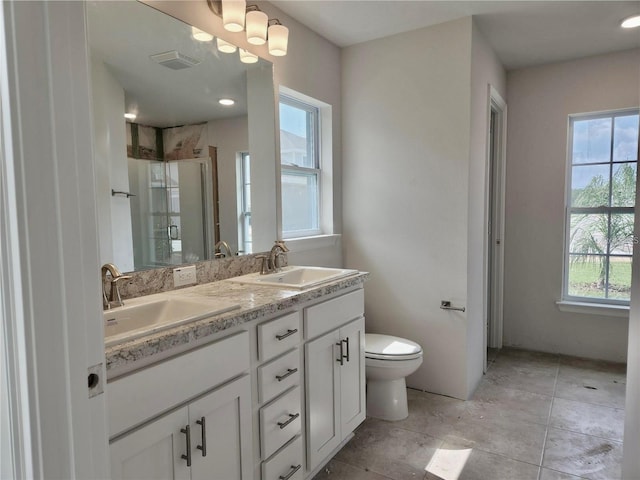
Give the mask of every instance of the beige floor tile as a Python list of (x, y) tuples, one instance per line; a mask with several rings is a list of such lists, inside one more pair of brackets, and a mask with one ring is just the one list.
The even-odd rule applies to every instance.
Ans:
[(581, 368), (601, 372), (606, 372), (624, 375), (626, 374), (626, 364), (622, 363), (576, 357), (564, 356), (560, 356), (559, 361), (560, 365), (569, 366), (577, 368)]
[(427, 474), (424, 480), (537, 480), (539, 467), (535, 465), (517, 461), (498, 455), (493, 454), (476, 449), (462, 443), (453, 442), (445, 442), (437, 451), (432, 461), (427, 467)]
[(619, 479), (621, 474), (622, 443), (591, 436), (560, 430), (550, 427), (545, 448), (543, 467), (562, 472), (594, 480), (612, 480)]
[(483, 381), (469, 402), (468, 411), (477, 417), (510, 419), (544, 425), (548, 424), (552, 401), (551, 396), (493, 385)]
[(555, 398), (553, 405), (550, 425), (557, 428), (568, 430), (589, 435), (602, 437), (622, 442), (623, 441), (624, 419), (624, 410), (558, 398)]
[(579, 480), (584, 477), (580, 477), (552, 470), (544, 468), (542, 468), (540, 475), (540, 480)]
[(572, 366), (562, 364), (559, 370), (555, 393), (556, 397), (617, 408), (624, 408), (626, 382), (626, 376), (624, 372), (595, 370), (590, 368)]
[(510, 419), (502, 419), (491, 418), (487, 419), (463, 419), (450, 429), (450, 434), (442, 439), (448, 441), (453, 438), (464, 441), (471, 442), (474, 447), (484, 451), (504, 456), (516, 460), (537, 465), (541, 462), (542, 452), (545, 436), (546, 426), (518, 421)]
[(373, 472), (346, 464), (337, 460), (333, 459), (323, 468), (321, 472), (316, 475), (312, 480), (389, 480), (388, 477), (383, 476)]
[(496, 359), (501, 362), (505, 361), (511, 363), (518, 363), (532, 366), (536, 365), (541, 366), (554, 367), (558, 365), (560, 356), (557, 354), (520, 349), (509, 347), (505, 347), (500, 350)]
[(395, 427), (394, 423), (380, 421), (373, 419), (368, 419), (355, 431), (355, 437), (335, 456), (336, 460), (364, 469), (384, 475), (395, 480), (413, 480), (424, 476), (426, 467), (443, 441), (431, 436)]
[(556, 378), (557, 376), (558, 366), (544, 362), (533, 363), (529, 362), (510, 361), (500, 355), (488, 370), (483, 380), (486, 384), (507, 388), (517, 389), (544, 395), (553, 395)]

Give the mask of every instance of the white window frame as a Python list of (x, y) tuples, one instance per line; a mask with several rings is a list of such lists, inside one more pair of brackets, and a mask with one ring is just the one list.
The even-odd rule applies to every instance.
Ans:
[[(248, 254), (253, 252), (253, 239), (249, 232), (249, 224), (251, 220), (251, 212), (247, 207), (247, 203), (251, 203), (247, 193), (247, 184), (251, 189), (251, 184), (250, 175), (248, 175), (248, 169), (250, 172), (250, 152), (241, 152), (237, 154), (237, 194), (238, 216), (238, 248), (242, 250), (242, 253)], [(249, 163), (249, 169), (246, 168)]]
[[(640, 110), (636, 108), (630, 108), (616, 110), (569, 115), (568, 122), (566, 178), (565, 195), (565, 245), (563, 257), (563, 276), (562, 299), (558, 304), (561, 310), (566, 311), (585, 313), (603, 313), (615, 316), (626, 316), (628, 311), (629, 300), (577, 296), (569, 294), (570, 238), (571, 234), (571, 214), (577, 209), (585, 212), (586, 208), (572, 207), (571, 203), (572, 191), (573, 157), (573, 126), (575, 121), (580, 121), (601, 118), (611, 118), (639, 114)], [(634, 213), (636, 206), (632, 207), (594, 207), (592, 212), (609, 214), (620, 213)], [(612, 166), (613, 162), (613, 148), (610, 154), (609, 162), (601, 163)], [(636, 170), (640, 163), (636, 158)], [(607, 307), (607, 313), (600, 307)], [(589, 311), (590, 308), (596, 308), (596, 311)], [(611, 133), (613, 143), (614, 129)], [(640, 185), (637, 181), (636, 188)], [(621, 307), (624, 311), (618, 311)], [(610, 256), (609, 251), (606, 256)]]
[[(331, 134), (327, 130), (331, 123), (331, 107), (321, 102), (287, 88), (281, 86), (278, 106), (283, 103), (311, 112), (313, 120), (313, 130), (312, 134), (314, 162), (315, 168), (283, 164), (281, 155), (279, 159), (280, 175), (280, 215), (281, 221), (280, 230), (282, 239), (290, 239), (313, 237), (332, 233), (332, 228), (327, 228), (328, 218), (332, 218), (325, 200), (332, 197), (330, 167)], [(317, 203), (318, 229), (313, 229), (290, 231), (284, 231), (283, 226), (282, 190), (281, 186), (282, 176), (287, 173), (292, 174), (310, 174), (316, 177), (318, 194)]]

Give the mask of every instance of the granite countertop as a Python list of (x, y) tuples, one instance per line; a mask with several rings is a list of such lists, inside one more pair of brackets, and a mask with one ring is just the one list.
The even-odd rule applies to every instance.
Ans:
[(365, 272), (319, 285), (302, 291), (239, 283), (229, 280), (223, 280), (172, 291), (166, 294), (192, 298), (213, 297), (239, 304), (241, 308), (195, 321), (180, 326), (111, 346), (105, 349), (106, 370), (123, 369), (134, 363), (152, 356), (163, 353), (175, 348), (182, 347), (229, 328), (285, 310), (300, 304), (320, 298), (324, 296), (362, 284), (370, 276)]

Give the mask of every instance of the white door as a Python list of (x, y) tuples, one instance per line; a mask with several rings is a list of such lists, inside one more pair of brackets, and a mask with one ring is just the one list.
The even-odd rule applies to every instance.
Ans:
[(158, 479), (185, 480), (190, 479), (190, 469), (182, 455), (187, 455), (187, 435), (181, 431), (188, 425), (188, 410), (186, 406), (178, 410), (160, 418), (139, 429), (117, 440), (110, 445), (111, 473), (113, 480), (154, 480)]
[(312, 470), (331, 452), (341, 443), (340, 419), (340, 384), (338, 355), (340, 340), (339, 331), (335, 330), (305, 345), (305, 364), (307, 455), (307, 470)]
[(251, 389), (249, 376), (245, 376), (189, 404), (189, 411), (191, 431), (192, 479), (229, 480), (249, 480), (253, 474), (251, 410)]
[(366, 417), (365, 385), (364, 328), (364, 317), (340, 328), (340, 339), (343, 343), (343, 349), (347, 358), (340, 367), (341, 419), (341, 425), (342, 439), (356, 428)]

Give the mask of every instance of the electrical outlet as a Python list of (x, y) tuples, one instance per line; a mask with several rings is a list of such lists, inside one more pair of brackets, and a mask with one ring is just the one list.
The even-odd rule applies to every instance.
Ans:
[(173, 269), (174, 287), (177, 287), (194, 284), (197, 282), (196, 277), (196, 269), (195, 265), (190, 265), (192, 266), (187, 266)]

